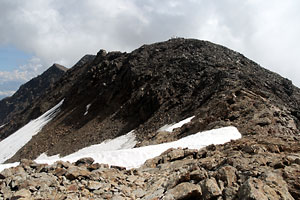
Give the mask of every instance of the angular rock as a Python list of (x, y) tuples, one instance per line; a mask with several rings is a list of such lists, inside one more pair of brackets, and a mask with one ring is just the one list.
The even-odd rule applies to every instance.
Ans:
[(199, 169), (199, 170), (192, 171), (190, 174), (190, 179), (195, 181), (198, 182), (199, 182), (207, 178), (208, 178), (208, 173), (204, 170)]
[(13, 199), (17, 199), (15, 198), (22, 199), (20, 198), (25, 199), (29, 199), (31, 196), (31, 192), (28, 190), (26, 189), (22, 189), (16, 192), (15, 193), (13, 197), (11, 198)]
[(218, 170), (218, 171), (216, 175), (216, 178), (223, 181), (225, 184), (225, 186), (232, 186), (236, 183), (237, 179), (236, 175), (237, 171), (236, 168), (235, 168), (231, 166), (225, 166)]
[(183, 199), (201, 199), (202, 194), (201, 189), (202, 188), (198, 185), (187, 182), (183, 182), (185, 183), (181, 183), (173, 188), (169, 190), (168, 190), (163, 198), (163, 200)]
[(87, 158), (82, 158), (76, 161), (75, 164), (76, 166), (89, 165), (90, 165), (94, 163), (94, 159), (90, 157), (85, 157)]
[(67, 179), (72, 180), (79, 179), (77, 178), (83, 177), (87, 178), (91, 173), (86, 169), (79, 167), (74, 167), (76, 166), (72, 167), (71, 167), (67, 169), (66, 175), (65, 175)]
[(172, 161), (183, 158), (185, 156), (184, 151), (183, 149), (175, 149), (173, 150), (167, 154), (170, 160), (171, 161)]
[(210, 179), (206, 179), (200, 182), (200, 185), (202, 190), (202, 194), (204, 199), (209, 199), (216, 198), (222, 195), (222, 192), (219, 187), (215, 179), (213, 178), (208, 178)]
[(68, 192), (77, 192), (78, 190), (78, 186), (74, 184), (70, 184), (72, 185), (68, 185), (66, 189)]
[(135, 190), (131, 193), (137, 198), (142, 198), (146, 193), (146, 191), (145, 191), (140, 188), (139, 188)]
[(272, 198), (275, 198), (288, 200), (292, 200), (293, 198), (289, 192), (288, 186), (280, 174), (275, 173), (271, 172), (264, 172), (266, 173), (262, 174), (262, 178), (267, 185), (274, 191), (275, 191), (276, 195), (275, 195), (272, 193), (269, 194), (266, 190), (265, 192), (266, 194), (270, 199), (272, 194)]
[(58, 176), (62, 176), (66, 174), (67, 170), (63, 168), (56, 168), (54, 172), (54, 175)]
[(90, 190), (96, 190), (100, 189), (103, 185), (103, 184), (97, 181), (89, 181), (88, 184), (87, 188)]
[(265, 194), (263, 189), (264, 185), (264, 183), (259, 179), (250, 177), (245, 183), (244, 181), (243, 185), (239, 188), (238, 195), (238, 196), (240, 199), (249, 200), (268, 200), (268, 198)]

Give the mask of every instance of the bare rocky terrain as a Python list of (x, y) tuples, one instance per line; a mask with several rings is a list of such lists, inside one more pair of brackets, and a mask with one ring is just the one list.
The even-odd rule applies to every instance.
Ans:
[[(0, 198), (7, 199), (29, 198), (40, 199), (201, 199), (300, 199), (299, 163), (300, 159), (299, 143), (300, 109), (300, 90), (287, 79), (262, 67), (240, 54), (225, 47), (208, 42), (191, 39), (176, 38), (163, 42), (143, 46), (130, 53), (99, 51), (96, 56), (86, 55), (73, 67), (63, 74), (46, 93), (36, 98), (24, 111), (21, 115), (11, 114), (11, 121), (0, 130), (2, 140), (15, 130), (46, 111), (64, 99), (60, 113), (7, 162), (22, 161), (20, 166), (0, 172)], [(92, 159), (84, 159), (76, 163), (65, 163), (61, 162), (51, 165), (36, 164), (32, 161), (45, 151), (49, 155), (67, 155), (80, 149), (127, 133), (134, 129), (139, 146), (173, 141), (197, 132), (225, 126), (236, 126), (243, 136), (242, 139), (221, 145), (210, 146), (202, 150), (172, 149), (155, 158), (149, 160), (139, 169), (125, 169), (120, 166), (109, 167), (104, 164), (92, 163)], [(171, 133), (157, 131), (164, 125), (180, 121), (191, 116), (195, 116), (192, 121)], [(90, 105), (86, 115), (87, 105)]]
[(38, 164), (29, 160), (22, 160), (18, 167), (6, 169), (0, 173), (0, 199), (110, 199), (114, 200), (129, 199), (165, 200), (182, 199), (188, 200), (199, 199), (238, 199), (255, 200), (282, 199), (291, 200), (300, 198), (300, 156), (299, 137), (264, 137), (248, 136), (239, 140), (216, 146), (212, 145), (201, 150), (183, 149), (169, 149), (160, 156), (149, 160), (141, 167), (137, 169), (126, 169), (119, 166), (109, 166), (105, 164), (94, 163), (92, 158), (84, 158), (73, 163), (59, 161), (52, 165)]

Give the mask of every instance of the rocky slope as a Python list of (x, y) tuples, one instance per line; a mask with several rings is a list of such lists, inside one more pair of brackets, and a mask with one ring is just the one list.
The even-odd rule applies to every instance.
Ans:
[(216, 146), (212, 145), (202, 150), (180, 149), (169, 149), (160, 156), (147, 161), (141, 168), (127, 170), (118, 166), (109, 166), (104, 164), (94, 163), (92, 158), (83, 158), (74, 163), (63, 162), (59, 161), (52, 165), (40, 164), (24, 159), (18, 167), (6, 169), (0, 173), (0, 199), (108, 199), (117, 200), (121, 199), (172, 200), (216, 199), (221, 200), (243, 199), (247, 200), (282, 199), (291, 200), (300, 198), (300, 156), (299, 137), (284, 136), (275, 138), (270, 136), (264, 137), (248, 136), (240, 140)]
[[(184, 136), (205, 130), (222, 126), (232, 125), (237, 127), (243, 135), (293, 135), (298, 134), (300, 116), (299, 112), (300, 90), (292, 85), (291, 81), (265, 69), (238, 53), (224, 47), (209, 42), (190, 39), (182, 39), (178, 38), (155, 44), (145, 45), (130, 53), (113, 52), (107, 53), (103, 50), (88, 62), (73, 68), (57, 83), (58, 87), (48, 92), (46, 96), (33, 106), (31, 113), (41, 113), (42, 108), (52, 106), (64, 99), (60, 114), (9, 161), (14, 161), (24, 158), (33, 159), (45, 152), (49, 155), (61, 154), (66, 155), (84, 147), (104, 141), (124, 134), (134, 129), (139, 141), (139, 146), (175, 140)], [(197, 116), (190, 123), (170, 135), (166, 133), (158, 133), (157, 131), (161, 126), (179, 121), (193, 115)], [(88, 115), (85, 114), (89, 105)]]
[[(7, 162), (23, 160), (20, 166), (0, 172), (0, 198), (55, 199), (208, 199), (300, 199), (300, 166), (299, 136), (300, 116), (300, 91), (288, 80), (263, 68), (240, 54), (225, 47), (205, 41), (178, 38), (163, 42), (143, 46), (130, 53), (112, 52), (106, 53), (103, 49), (95, 56), (86, 56), (62, 76), (45, 94), (40, 96), (20, 115), (15, 115), (9, 124), (0, 129), (0, 135), (12, 133), (13, 129), (40, 115), (64, 99), (64, 103), (55, 118), (49, 123), (28, 143)], [(83, 159), (75, 163), (58, 162), (52, 165), (38, 164), (24, 158), (33, 159), (45, 152), (49, 155), (67, 155), (80, 149), (124, 134), (134, 129), (138, 142), (137, 146), (142, 146), (172, 141), (197, 132), (229, 125), (236, 126), (243, 135), (243, 139), (216, 146), (212, 145), (202, 150), (178, 149), (170, 149), (160, 156), (147, 161), (141, 168), (128, 170), (118, 166), (109, 167), (104, 164), (93, 164), (92, 159)], [(191, 116), (195, 116), (190, 122), (172, 132), (158, 131), (162, 126), (183, 120)]]
[[(31, 107), (34, 102), (42, 95), (46, 94), (47, 90), (50, 90), (55, 87), (55, 82), (59, 80), (68, 69), (63, 66), (58, 64), (54, 64), (42, 74), (34, 78), (28, 82), (20, 86), (17, 92), (12, 96), (4, 99), (0, 101), (0, 125), (5, 124), (11, 122), (15, 116), (22, 115), (27, 111), (28, 107)], [(28, 122), (27, 119), (25, 123), (20, 120), (18, 121), (13, 121), (17, 124), (10, 124), (10, 126), (4, 127), (0, 134), (0, 140), (6, 137), (12, 132), (13, 132), (21, 126)], [(38, 116), (32, 115), (29, 120), (36, 118)]]
[(11, 97), (0, 101), (0, 111), (1, 119), (0, 117), (1, 124), (6, 124), (0, 130), (0, 140), (5, 138), (26, 124), (31, 120), (36, 118), (54, 106), (57, 102), (61, 100), (66, 92), (70, 88), (72, 84), (71, 80), (75, 80), (81, 74), (84, 69), (85, 64), (90, 62), (95, 56), (90, 55), (86, 55), (76, 64), (69, 70), (60, 65), (55, 64), (46, 71), (41, 75), (31, 80), (27, 83), (20, 87), (20, 89)]

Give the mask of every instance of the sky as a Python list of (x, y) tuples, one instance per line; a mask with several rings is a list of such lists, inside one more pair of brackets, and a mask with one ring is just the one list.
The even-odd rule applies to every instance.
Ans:
[(54, 63), (58, 63), (70, 68), (82, 57), (86, 54), (96, 54), (101, 48), (110, 51), (117, 50), (129, 52), (145, 44), (167, 40), (173, 37), (195, 38), (209, 41), (226, 46), (243, 54), (266, 68), (276, 72), (293, 81), (296, 86), (300, 87), (300, 63), (298, 59), (300, 51), (300, 11), (300, 0), (294, 0), (209, 0), (112, 0), (108, 1), (102, 0), (42, 0), (0, 0), (0, 95), (11, 95), (13, 91), (17, 89), (19, 85), (40, 74)]

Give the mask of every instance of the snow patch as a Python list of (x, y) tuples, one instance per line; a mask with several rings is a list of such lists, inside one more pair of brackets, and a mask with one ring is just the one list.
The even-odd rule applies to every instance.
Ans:
[(0, 165), (0, 172), (1, 172), (5, 169), (18, 166), (20, 163), (18, 162), (14, 162), (16, 163), (1, 164)]
[[(238, 130), (234, 127), (226, 127), (224, 128), (216, 129), (208, 131), (196, 133), (196, 134), (185, 137), (177, 141), (155, 145), (153, 145), (137, 148), (132, 148), (133, 144), (132, 135), (129, 137), (128, 135), (134, 133), (132, 132), (128, 133), (127, 136), (122, 136), (108, 142), (98, 145), (94, 145), (90, 147), (85, 148), (65, 157), (57, 159), (57, 157), (53, 157), (49, 158), (45, 154), (35, 161), (41, 163), (45, 163), (52, 164), (59, 160), (65, 161), (74, 162), (83, 157), (91, 157), (98, 163), (105, 163), (105, 164), (121, 166), (128, 168), (138, 168), (147, 160), (159, 156), (163, 152), (170, 148), (183, 148), (198, 149), (202, 148), (211, 144), (222, 144), (242, 137)], [(128, 148), (126, 149), (119, 149), (121, 148)], [(115, 146), (113, 145), (115, 142)]]
[(185, 124), (190, 122), (195, 116), (191, 116), (193, 117), (190, 117), (181, 121), (180, 122), (168, 125), (166, 125), (162, 127), (157, 131), (159, 132), (165, 131), (168, 132), (173, 132), (174, 129), (181, 127)]
[[(92, 145), (88, 147), (84, 148), (66, 157), (71, 157), (75, 156), (76, 157), (81, 156), (83, 157), (88, 154), (92, 152), (96, 152), (95, 153), (99, 152), (112, 151), (126, 149), (132, 149), (136, 144), (135, 136), (134, 131), (131, 131), (125, 135), (116, 138), (111, 140), (107, 140), (101, 143), (96, 145)], [(49, 157), (44, 153), (43, 153), (35, 160), (38, 162), (42, 160), (56, 160), (60, 159), (59, 155), (56, 155)]]
[(54, 118), (59, 111), (59, 107), (62, 105), (63, 101), (62, 99), (62, 101), (42, 115), (36, 119), (31, 121), (27, 124), (11, 135), (0, 142), (0, 163), (4, 162), (8, 159), (15, 155), (15, 153), (23, 147), (26, 143), (30, 141), (32, 137), (38, 133), (46, 124)]
[(2, 124), (4, 125), (0, 125), (0, 129), (4, 127), (6, 124)]
[(88, 104), (86, 107), (86, 111), (85, 111), (84, 115), (85, 117), (88, 113), (89, 109), (91, 105), (92, 104)]

